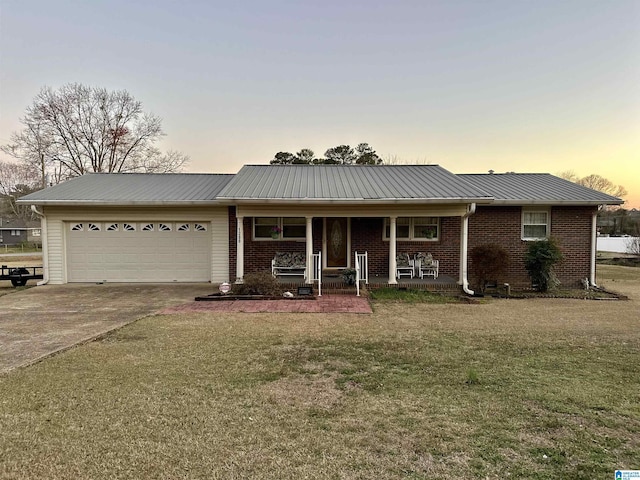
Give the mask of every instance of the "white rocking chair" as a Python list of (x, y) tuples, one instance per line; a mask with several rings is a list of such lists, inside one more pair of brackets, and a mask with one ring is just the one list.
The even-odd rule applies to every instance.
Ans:
[(432, 277), (435, 279), (437, 279), (439, 275), (439, 260), (434, 260), (430, 253), (417, 253), (415, 256), (415, 263), (417, 266), (418, 274), (421, 280), (425, 277)]
[(401, 253), (396, 255), (396, 278), (400, 279), (404, 275), (410, 278), (414, 278), (414, 265), (412, 260), (407, 253)]

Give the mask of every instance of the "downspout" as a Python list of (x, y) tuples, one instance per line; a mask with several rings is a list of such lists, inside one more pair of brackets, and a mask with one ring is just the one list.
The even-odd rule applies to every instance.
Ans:
[(472, 296), (476, 293), (469, 288), (468, 275), (468, 219), (476, 210), (476, 203), (471, 203), (467, 208), (467, 212), (462, 216), (460, 254), (460, 283), (464, 292), (468, 295)]
[(31, 205), (31, 209), (34, 213), (40, 217), (41, 221), (41, 231), (42, 245), (43, 267), (43, 280), (39, 281), (36, 285), (39, 286), (46, 285), (49, 281), (48, 256), (48, 248), (47, 225), (47, 221), (46, 217), (43, 212), (38, 211), (36, 205)]
[(601, 204), (596, 211), (592, 215), (591, 243), (590, 262), (590, 274), (589, 278), (590, 286), (594, 287), (598, 287), (596, 283), (596, 266), (597, 244), (597, 217), (598, 213), (602, 208)]

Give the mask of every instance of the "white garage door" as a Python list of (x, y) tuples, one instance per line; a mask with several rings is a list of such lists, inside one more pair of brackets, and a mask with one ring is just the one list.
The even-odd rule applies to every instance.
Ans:
[(67, 276), (69, 282), (98, 282), (102, 281), (117, 282), (204, 282), (211, 280), (211, 239), (210, 224), (206, 222), (161, 222), (157, 221), (139, 222), (119, 222), (86, 221), (66, 223), (67, 253)]

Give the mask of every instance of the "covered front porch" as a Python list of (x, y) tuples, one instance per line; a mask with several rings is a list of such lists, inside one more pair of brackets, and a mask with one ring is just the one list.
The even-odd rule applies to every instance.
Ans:
[[(344, 283), (337, 271), (356, 268), (356, 254), (368, 253), (366, 271), (360, 272), (362, 277), (368, 276), (370, 287), (391, 286), (445, 290), (467, 287), (467, 218), (475, 210), (475, 204), (419, 205), (358, 205), (343, 206), (275, 205), (239, 205), (235, 211), (236, 234), (235, 251), (236, 282), (242, 282), (245, 272), (271, 270), (273, 260), (283, 252), (302, 259), (296, 272), (272, 272), (277, 276), (282, 273), (281, 283), (294, 285), (315, 283), (321, 270), (323, 285), (342, 288)], [(428, 253), (440, 261), (440, 275), (436, 278), (399, 278), (397, 259), (399, 254), (413, 258), (420, 253)], [(318, 270), (318, 257), (321, 263)]]

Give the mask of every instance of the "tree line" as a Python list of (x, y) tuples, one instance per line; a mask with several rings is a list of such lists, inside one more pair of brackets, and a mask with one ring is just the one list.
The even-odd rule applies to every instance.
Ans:
[(288, 152), (278, 152), (270, 162), (273, 165), (304, 164), (317, 165), (322, 164), (355, 165), (381, 165), (383, 161), (372, 148), (368, 143), (360, 143), (354, 148), (348, 145), (341, 145), (330, 148), (325, 151), (323, 158), (316, 158), (314, 151), (308, 148), (304, 148), (295, 154)]

